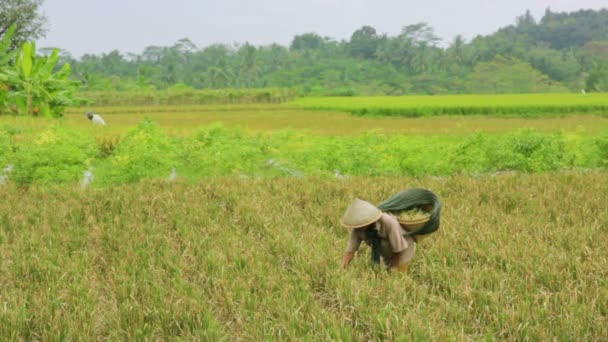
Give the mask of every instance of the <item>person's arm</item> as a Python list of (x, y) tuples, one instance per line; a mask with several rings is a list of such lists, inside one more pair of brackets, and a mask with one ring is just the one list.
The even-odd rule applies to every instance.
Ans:
[(359, 236), (355, 231), (356, 230), (352, 230), (349, 238), (348, 245), (344, 254), (342, 261), (342, 267), (344, 268), (348, 267), (348, 266), (353, 259), (362, 241), (362, 240)]

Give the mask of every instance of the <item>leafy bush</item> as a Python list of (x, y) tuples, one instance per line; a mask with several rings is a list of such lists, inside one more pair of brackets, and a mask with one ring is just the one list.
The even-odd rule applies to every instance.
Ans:
[(551, 171), (566, 167), (573, 166), (575, 157), (567, 148), (566, 143), (562, 135), (558, 134), (544, 134), (532, 129), (522, 129), (504, 136), (492, 136), (480, 133), (470, 137), (459, 145), (451, 157), (451, 161), (458, 170), (473, 173), (512, 170), (534, 172)]
[(488, 141), (492, 138), (486, 134), (481, 133), (477, 133), (465, 138), (464, 141), (457, 145), (454, 151), (450, 156), (450, 162), (457, 171), (466, 171), (473, 174), (483, 172), (485, 172), (489, 163), (487, 153), (487, 146), (491, 143)]
[(280, 150), (279, 158), (288, 162), (291, 167), (303, 171), (307, 174), (324, 174), (371, 175), (403, 175), (446, 174), (451, 172), (447, 161), (442, 157), (453, 143), (451, 138), (426, 137), (422, 136), (388, 136), (371, 133), (367, 133), (358, 136), (350, 137), (320, 137), (292, 134), (288, 141), (274, 143)]
[(186, 168), (193, 175), (200, 176), (238, 174), (253, 174), (263, 166), (265, 161), (270, 158), (270, 153), (268, 148), (267, 139), (260, 135), (254, 136), (247, 135), (240, 128), (225, 128), (220, 123), (200, 129), (193, 139), (184, 139), (183, 142), (181, 156)]
[(509, 134), (504, 138), (498, 140), (494, 146), (488, 146), (487, 151), (488, 160), (490, 169), (499, 170), (544, 171), (556, 170), (571, 164), (567, 161), (570, 157), (566, 151), (564, 142), (562, 137), (558, 134), (546, 135), (530, 129), (523, 129), (516, 132)]
[(145, 119), (122, 138), (118, 143), (110, 156), (102, 162), (97, 169), (95, 179), (102, 183), (130, 183), (146, 178), (150, 178), (165, 177), (170, 174), (172, 168), (178, 166), (179, 162), (177, 150), (177, 145), (174, 139), (168, 136), (154, 123), (150, 119)]
[(10, 177), (18, 184), (39, 184), (43, 185), (67, 183), (78, 181), (82, 176), (84, 171), (90, 164), (96, 152), (94, 140), (87, 136), (57, 125), (41, 132), (34, 136), (32, 140), (18, 145), (18, 151), (14, 155), (14, 169)]
[[(293, 142), (287, 142), (281, 149), (281, 153), (278, 158), (293, 168), (304, 171), (308, 174), (330, 172), (337, 170), (347, 173), (360, 172), (364, 172), (365, 165), (360, 162), (368, 153), (369, 149), (364, 150), (359, 148), (358, 140), (352, 139), (348, 144), (343, 137), (327, 137), (323, 139), (293, 135)], [(356, 169), (352, 165), (359, 165)]]

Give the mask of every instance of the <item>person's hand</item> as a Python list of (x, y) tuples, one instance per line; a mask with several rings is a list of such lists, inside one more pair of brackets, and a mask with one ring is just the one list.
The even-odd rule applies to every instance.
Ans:
[(342, 264), (342, 268), (345, 269), (346, 269), (352, 260), (354, 258), (355, 254), (354, 252), (346, 252), (343, 257)]

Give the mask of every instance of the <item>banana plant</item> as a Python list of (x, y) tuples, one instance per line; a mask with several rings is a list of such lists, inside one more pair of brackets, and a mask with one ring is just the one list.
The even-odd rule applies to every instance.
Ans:
[(77, 82), (70, 80), (71, 68), (67, 62), (58, 71), (54, 72), (56, 66), (59, 61), (58, 49), (54, 49), (51, 55), (46, 57), (36, 55), (36, 46), (34, 42), (25, 42), (14, 58), (14, 64), (4, 66), (0, 71), (0, 86), (4, 85), (6, 93), (4, 104), (12, 113), (38, 116), (55, 117), (61, 117), (66, 106), (77, 104), (78, 100), (74, 95)]

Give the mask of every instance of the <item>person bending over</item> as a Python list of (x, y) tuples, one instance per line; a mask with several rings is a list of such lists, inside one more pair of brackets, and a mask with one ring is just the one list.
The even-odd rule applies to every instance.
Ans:
[(366, 242), (372, 249), (372, 261), (378, 264), (382, 260), (388, 269), (403, 272), (407, 272), (410, 263), (413, 258), (416, 248), (416, 241), (410, 236), (404, 237), (402, 234), (406, 232), (394, 216), (384, 213), (379, 209), (370, 203), (357, 198), (350, 205), (347, 209), (341, 221), (343, 226), (351, 230), (349, 239), (342, 263), (343, 268), (347, 268), (353, 259), (362, 242)]
[(92, 121), (93, 125), (105, 126), (106, 124), (102, 117), (99, 115), (95, 113), (91, 112), (87, 112), (86, 114), (88, 118), (88, 119)]

